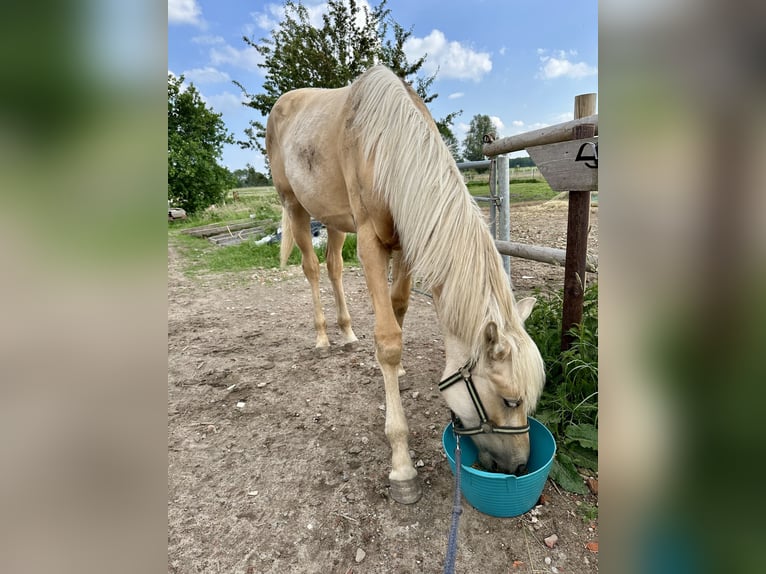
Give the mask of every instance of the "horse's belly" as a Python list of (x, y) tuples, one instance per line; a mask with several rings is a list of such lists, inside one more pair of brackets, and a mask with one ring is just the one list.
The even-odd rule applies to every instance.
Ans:
[(296, 178), (291, 178), (291, 186), (297, 200), (312, 217), (330, 227), (346, 232), (355, 232), (356, 230), (351, 208), (345, 186), (333, 178), (312, 177), (308, 174), (303, 173)]

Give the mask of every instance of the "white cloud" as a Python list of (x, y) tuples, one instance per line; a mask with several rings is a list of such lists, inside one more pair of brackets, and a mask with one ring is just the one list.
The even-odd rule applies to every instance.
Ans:
[(506, 52), (506, 47), (504, 44), (499, 50), (499, 54), (502, 56), (504, 56)]
[(470, 129), (470, 124), (463, 122), (458, 122), (454, 127), (453, 131), (458, 141), (462, 142), (465, 138), (467, 134)]
[(536, 122), (529, 124), (521, 120), (513, 120), (511, 123), (511, 133), (507, 135), (514, 135), (547, 127), (552, 124), (540, 122)]
[(204, 99), (216, 113), (229, 113), (241, 110), (244, 99), (241, 94), (237, 95), (230, 92), (222, 92), (224, 93), (207, 96)]
[(227, 44), (214, 47), (210, 50), (210, 61), (215, 66), (223, 64), (241, 68), (249, 71), (260, 72), (258, 64), (263, 62), (263, 56), (256, 51), (254, 47), (248, 46), (238, 50)]
[(462, 92), (457, 92), (447, 95), (448, 99), (455, 99), (462, 98), (465, 94)]
[(501, 135), (505, 127), (505, 126), (501, 119), (497, 116), (490, 116), (490, 120), (494, 126), (496, 130), (496, 134), (498, 137), (502, 137)]
[[(261, 12), (252, 12), (250, 15), (258, 28), (270, 31), (275, 28), (285, 15), (285, 10), (283, 4), (268, 3)], [(322, 16), (327, 13), (328, 5), (326, 2), (313, 3), (309, 2), (304, 2), (310, 24), (316, 28), (322, 27), (323, 23)], [(365, 20), (364, 11), (366, 7), (368, 12), (373, 12), (367, 0), (357, 0), (356, 4), (358, 8), (356, 20), (357, 27), (361, 28), (364, 24)], [(346, 0), (345, 4), (349, 4)]]
[(284, 6), (280, 4), (267, 4), (262, 12), (254, 12), (250, 13), (251, 18), (253, 19), (257, 27), (264, 30), (270, 31), (277, 26), (280, 20), (282, 20), (285, 14)]
[(172, 24), (189, 24), (199, 26), (203, 26), (203, 21), (201, 17), (202, 12), (197, 0), (168, 0), (168, 22)]
[(476, 51), (456, 41), (447, 41), (444, 33), (435, 29), (426, 38), (416, 38), (410, 37), (404, 44), (404, 52), (409, 60), (414, 61), (425, 54), (429, 55), (423, 67), (425, 72), (431, 74), (438, 70), (440, 78), (467, 79), (478, 81), (492, 69), (492, 62), (489, 53)]
[(224, 44), (225, 42), (224, 38), (220, 36), (203, 35), (199, 36), (196, 36), (191, 39), (192, 43), (203, 45), (213, 45)]
[(210, 66), (207, 66), (203, 68), (196, 68), (183, 72), (183, 75), (191, 82), (198, 84), (205, 84), (226, 82), (230, 81), (230, 76), (224, 72)]
[(566, 77), (576, 79), (598, 74), (598, 69), (583, 62), (574, 62), (569, 59), (577, 55), (576, 50), (562, 51), (558, 51), (553, 55), (548, 55), (548, 50), (544, 49), (538, 49), (537, 51), (541, 64), (538, 75), (536, 77), (544, 79), (553, 79), (561, 77)]

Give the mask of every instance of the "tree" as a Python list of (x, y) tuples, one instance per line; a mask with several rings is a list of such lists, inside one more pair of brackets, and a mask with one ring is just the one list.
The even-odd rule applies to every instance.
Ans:
[(253, 187), (269, 185), (270, 181), (266, 175), (260, 172), (256, 171), (252, 165), (248, 164), (245, 169), (238, 169), (233, 172), (236, 182), (236, 187)]
[(457, 162), (462, 162), (462, 156), (459, 147), (459, 143), (457, 139), (451, 131), (449, 134), (442, 133), (442, 136), (450, 151), (454, 160)]
[(464, 156), (467, 161), (479, 161), (485, 159), (482, 149), (484, 143), (483, 141), (484, 135), (494, 133), (496, 129), (488, 115), (481, 115), (477, 114), (472, 119), (467, 133), (463, 142)]
[[(249, 101), (245, 103), (266, 117), (280, 95), (294, 89), (306, 87), (339, 88), (349, 84), (371, 66), (377, 63), (385, 64), (401, 77), (413, 83), (413, 87), (427, 105), (439, 95), (428, 93), (437, 74), (426, 77), (417, 76), (426, 59), (426, 54), (410, 64), (404, 52), (404, 44), (411, 34), (392, 19), (386, 5), (387, 0), (382, 0), (378, 6), (368, 9), (357, 4), (356, 0), (329, 0), (319, 28), (311, 24), (308, 11), (300, 1), (286, 0), (284, 19), (272, 30), (270, 38), (263, 38), (258, 41), (243, 36), (243, 40), (263, 57), (263, 63), (258, 65), (266, 71), (261, 93), (251, 95), (240, 82), (234, 81)], [(252, 120), (245, 132), (248, 140), (236, 142), (245, 148), (255, 148), (264, 153), (265, 126), (260, 122)], [(452, 120), (461, 112), (455, 112), (436, 122), (444, 137), (455, 137), (451, 130)]]
[(221, 200), (226, 189), (235, 185), (233, 175), (218, 163), (222, 155), (223, 143), (234, 143), (233, 136), (227, 132), (221, 116), (208, 109), (193, 84), (182, 90), (183, 76), (178, 77), (168, 74), (168, 200), (175, 206), (180, 207), (190, 214), (200, 211)]
[(531, 157), (527, 156), (522, 156), (524, 157), (509, 158), (509, 167), (513, 168), (518, 167), (530, 167), (535, 166), (534, 162), (532, 161)]

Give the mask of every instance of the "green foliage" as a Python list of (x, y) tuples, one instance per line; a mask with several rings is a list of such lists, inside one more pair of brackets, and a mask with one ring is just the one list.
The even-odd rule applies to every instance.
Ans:
[(168, 74), (168, 199), (173, 206), (182, 208), (189, 214), (194, 214), (221, 200), (224, 191), (235, 183), (233, 177), (228, 170), (218, 164), (224, 143), (233, 143), (233, 137), (227, 132), (221, 116), (208, 109), (193, 84), (182, 90), (183, 76), (177, 77)]
[(248, 164), (245, 169), (238, 169), (234, 170), (233, 175), (236, 181), (235, 185), (239, 188), (263, 186), (272, 184), (267, 175), (260, 172), (256, 171), (252, 165)]
[(526, 167), (531, 167), (536, 166), (529, 155), (524, 157), (509, 158), (509, 168)]
[(598, 465), (598, 284), (592, 284), (585, 290), (583, 320), (569, 331), (574, 341), (567, 351), (561, 352), (561, 318), (563, 299), (561, 294), (549, 296), (538, 295), (538, 301), (526, 323), (527, 330), (539, 348), (546, 366), (546, 386), (534, 416), (550, 429), (557, 441), (557, 454), (550, 476), (565, 489), (582, 494), (588, 492), (580, 477), (577, 467), (596, 471)]
[[(383, 62), (401, 77), (413, 83), (413, 87), (426, 104), (433, 101), (438, 95), (428, 93), (436, 74), (426, 77), (416, 76), (426, 59), (426, 54), (410, 64), (404, 50), (404, 44), (412, 33), (394, 21), (386, 7), (387, 0), (369, 9), (353, 0), (329, 0), (320, 27), (311, 25), (308, 9), (299, 1), (287, 0), (284, 5), (284, 18), (272, 31), (270, 38), (255, 39), (244, 37), (244, 41), (262, 56), (264, 62), (258, 65), (266, 71), (261, 93), (250, 94), (241, 82), (234, 82), (249, 101), (245, 103), (266, 117), (281, 94), (294, 89), (308, 87), (337, 88), (346, 86), (374, 64)], [(253, 120), (245, 131), (246, 140), (237, 142), (243, 147), (257, 149), (264, 153), (265, 125)], [(450, 127), (457, 112), (436, 122), (443, 136), (452, 135)]]
[(463, 154), (466, 161), (479, 161), (485, 159), (482, 149), (484, 135), (496, 132), (489, 115), (476, 114), (473, 118), (470, 123), (469, 129), (463, 142)]

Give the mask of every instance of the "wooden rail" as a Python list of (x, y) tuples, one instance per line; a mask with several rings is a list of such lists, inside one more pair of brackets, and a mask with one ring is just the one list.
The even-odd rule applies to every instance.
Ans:
[(594, 125), (596, 130), (594, 135), (598, 135), (598, 114), (593, 114), (570, 121), (523, 133), (499, 139), (483, 146), (482, 150), (485, 156), (493, 156), (523, 150), (529, 147), (574, 140), (573, 132), (574, 128), (587, 124)]

